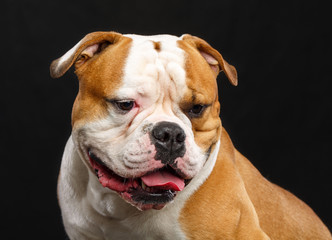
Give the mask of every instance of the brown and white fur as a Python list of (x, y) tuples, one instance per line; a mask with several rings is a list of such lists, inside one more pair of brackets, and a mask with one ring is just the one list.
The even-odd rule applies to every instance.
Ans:
[[(72, 110), (72, 132), (64, 151), (58, 185), (58, 196), (65, 228), (70, 239), (198, 239), (332, 239), (331, 234), (314, 212), (307, 205), (290, 193), (266, 180), (250, 162), (235, 149), (219, 118), (220, 109), (216, 79), (219, 71), (223, 71), (233, 85), (237, 85), (237, 76), (235, 68), (227, 63), (218, 52), (202, 39), (187, 34), (180, 37), (165, 35), (150, 36), (124, 35), (113, 32), (95, 32), (89, 34), (64, 55), (51, 63), (51, 76), (55, 78), (61, 77), (74, 63), (79, 82), (79, 91)], [(177, 191), (172, 186), (172, 196), (166, 199), (163, 194), (156, 200), (150, 199), (151, 193), (142, 191), (140, 184), (143, 177), (165, 169), (170, 170), (177, 180), (186, 184), (184, 188)], [(175, 151), (174, 139), (171, 154), (160, 156), (153, 131), (163, 122), (170, 124), (173, 130), (180, 131), (181, 153)], [(102, 174), (95, 174), (101, 165), (117, 179), (123, 179), (123, 184), (113, 184), (111, 177), (102, 180)], [(138, 200), (134, 188), (138, 188), (145, 200)], [(165, 156), (171, 156), (174, 151), (176, 156), (169, 159)]]

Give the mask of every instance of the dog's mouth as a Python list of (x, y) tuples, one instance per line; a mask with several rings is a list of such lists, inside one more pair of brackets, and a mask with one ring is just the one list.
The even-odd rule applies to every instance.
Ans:
[(173, 200), (179, 190), (181, 192), (190, 180), (186, 180), (181, 177), (170, 167), (166, 167), (158, 169), (143, 176), (135, 178), (124, 178), (116, 174), (103, 163), (102, 160), (90, 151), (88, 152), (90, 163), (99, 181), (103, 186), (115, 191), (125, 200), (136, 207), (141, 210), (156, 209), (162, 209), (165, 205)]

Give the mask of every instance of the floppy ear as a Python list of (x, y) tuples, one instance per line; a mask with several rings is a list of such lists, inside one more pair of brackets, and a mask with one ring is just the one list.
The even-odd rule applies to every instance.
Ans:
[(229, 80), (232, 85), (237, 86), (238, 82), (237, 73), (236, 68), (226, 62), (218, 51), (211, 47), (207, 42), (200, 38), (187, 34), (186, 34), (182, 36), (182, 39), (189, 42), (197, 48), (200, 53), (205, 59), (217, 76), (220, 71), (224, 71), (225, 74)]
[(80, 41), (71, 49), (61, 57), (53, 61), (50, 66), (50, 74), (52, 78), (58, 78), (65, 74), (66, 71), (72, 66), (75, 61), (76, 63), (76, 67), (78, 67), (85, 63), (85, 62), (91, 58), (97, 53), (98, 53), (110, 44), (114, 44), (119, 40), (122, 35), (118, 33), (114, 32), (94, 32), (87, 35)]

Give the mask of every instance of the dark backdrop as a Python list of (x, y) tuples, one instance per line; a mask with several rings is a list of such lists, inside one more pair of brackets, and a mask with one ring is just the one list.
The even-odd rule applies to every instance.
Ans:
[(331, 208), (331, 125), (331, 28), (331, 1), (287, 1), (286, 5), (278, 1), (236, 1), (232, 0), (218, 1), (100, 1), (39, 0), (31, 1), (20, 1), (2, 0), (1, 56), (1, 110), (0, 114), (1, 134), (1, 216), (6, 226), (2, 225), (2, 236), (8, 234), (6, 239), (65, 239), (65, 235), (56, 196), (56, 185), (62, 151), (71, 131), (70, 120), (71, 107), (77, 91), (78, 84), (72, 70), (59, 80), (49, 78), (49, 63), (67, 51), (87, 33), (99, 30), (111, 30), (123, 33), (153, 34), (166, 33), (178, 35), (189, 33), (202, 37), (222, 53), (224, 57), (237, 68), (239, 76), (239, 87), (232, 87), (224, 76), (219, 76), (222, 120), (236, 147), (270, 180), (289, 190), (309, 204), (328, 226), (332, 227)]

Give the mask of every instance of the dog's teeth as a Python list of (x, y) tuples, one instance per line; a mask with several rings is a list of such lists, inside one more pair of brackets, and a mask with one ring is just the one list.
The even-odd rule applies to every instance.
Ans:
[(146, 186), (147, 187), (143, 181), (142, 180), (142, 184), (141, 185), (143, 190), (146, 190)]
[(152, 188), (147, 186), (142, 180), (141, 185), (142, 189), (147, 192), (152, 192)]

